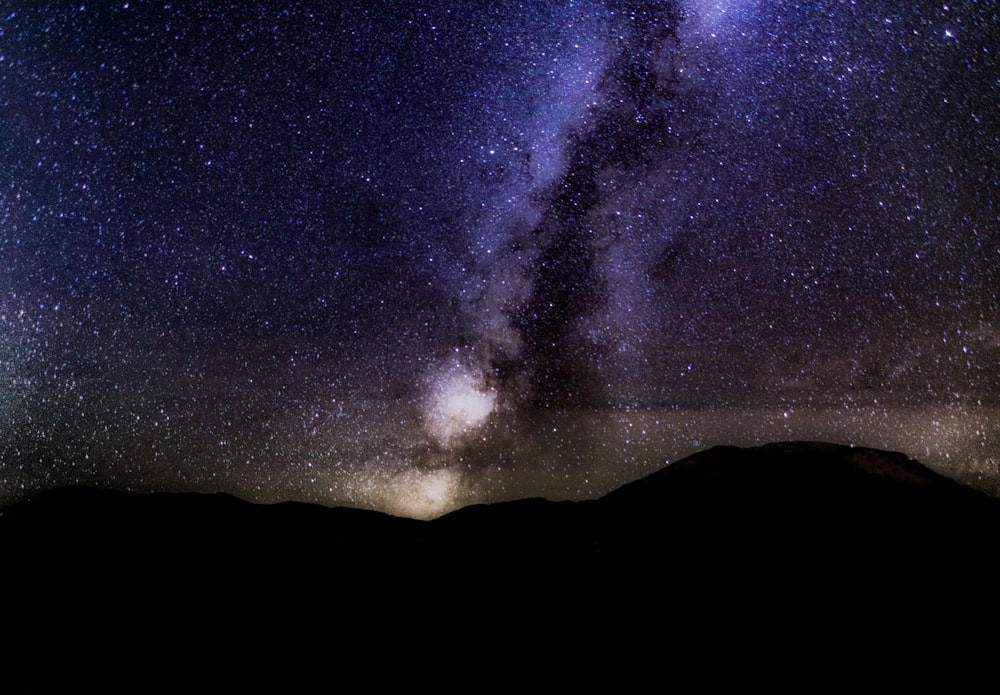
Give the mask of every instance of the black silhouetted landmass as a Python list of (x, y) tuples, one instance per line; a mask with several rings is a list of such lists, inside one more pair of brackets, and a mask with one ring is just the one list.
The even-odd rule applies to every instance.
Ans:
[(792, 443), (746, 449), (719, 447), (696, 454), (592, 502), (553, 502), (538, 499), (465, 508), (428, 523), (371, 512), (291, 503), (257, 505), (220, 494), (130, 494), (83, 488), (56, 489), (1, 511), (0, 530), (6, 589), (22, 618), (56, 614), (86, 625), (113, 617), (136, 626), (152, 618), (169, 623), (177, 615), (218, 616), (223, 622), (323, 617), (347, 624), (504, 624), (540, 615), (550, 616), (563, 635), (582, 619), (622, 628), (647, 621), (704, 630), (722, 620), (745, 626), (779, 620), (803, 629), (875, 615), (893, 623), (959, 613), (968, 617), (997, 576), (992, 557), (1000, 528), (1000, 502), (964, 487), (899, 454), (816, 443)]

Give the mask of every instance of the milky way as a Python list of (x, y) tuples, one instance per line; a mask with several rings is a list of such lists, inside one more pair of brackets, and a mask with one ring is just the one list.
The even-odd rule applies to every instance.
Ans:
[(816, 439), (899, 450), (993, 494), (1000, 494), (1000, 329), (996, 297), (1000, 281), (1000, 58), (1000, 19), (995, 2), (566, 1), (560, 2), (345, 2), (331, 9), (286, 0), (255, 10), (209, 3), (13, 3), (0, 22), (0, 504), (52, 486), (82, 483), (134, 490), (222, 490), (260, 501), (298, 499), (429, 518), (467, 503), (531, 496), (590, 498), (708, 445)]

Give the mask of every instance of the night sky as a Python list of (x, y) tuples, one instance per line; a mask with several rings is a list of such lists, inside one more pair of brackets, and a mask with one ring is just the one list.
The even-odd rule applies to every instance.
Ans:
[(128, 490), (228, 491), (259, 502), (295, 499), (429, 517), (469, 503), (539, 495), (555, 499), (594, 497), (706, 446), (807, 438), (898, 450), (992, 494), (1000, 494), (1000, 14), (997, 2), (687, 0), (433, 1), (241, 2), (15, 2), (0, 10), (0, 505), (50, 487), (82, 483)]

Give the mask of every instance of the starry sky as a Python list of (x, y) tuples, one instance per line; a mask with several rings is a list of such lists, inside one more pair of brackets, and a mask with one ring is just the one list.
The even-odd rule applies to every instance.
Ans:
[(88, 484), (127, 490), (226, 491), (261, 502), (294, 499), (429, 518), (466, 504), (539, 495), (561, 500), (591, 498), (706, 446), (810, 438), (899, 450), (978, 488), (1000, 495), (1000, 9), (995, 1), (552, 0), (273, 2), (14, 2), (0, 10), (0, 505), (53, 486)]

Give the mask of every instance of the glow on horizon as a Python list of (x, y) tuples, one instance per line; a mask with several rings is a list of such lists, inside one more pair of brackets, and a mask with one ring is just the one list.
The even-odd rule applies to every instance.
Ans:
[(433, 519), (459, 507), (456, 498), (461, 480), (461, 476), (457, 471), (446, 468), (430, 471), (408, 470), (393, 478), (388, 488), (385, 503), (386, 511), (392, 514), (423, 520)]

